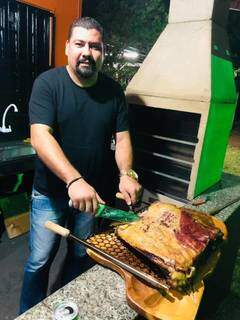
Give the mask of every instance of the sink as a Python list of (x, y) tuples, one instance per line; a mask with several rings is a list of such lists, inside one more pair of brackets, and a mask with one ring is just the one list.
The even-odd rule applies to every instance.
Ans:
[(8, 142), (0, 143), (0, 162), (10, 161), (24, 157), (31, 156), (35, 155), (35, 151), (32, 147), (31, 144), (23, 141), (12, 141)]

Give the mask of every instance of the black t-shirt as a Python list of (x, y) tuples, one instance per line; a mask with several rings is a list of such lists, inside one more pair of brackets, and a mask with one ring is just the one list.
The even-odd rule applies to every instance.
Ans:
[[(90, 184), (101, 194), (110, 160), (111, 148), (110, 150), (112, 136), (117, 132), (128, 130), (128, 126), (127, 107), (125, 97), (120, 85), (110, 78), (100, 72), (97, 83), (93, 86), (88, 88), (82, 88), (76, 85), (71, 79), (65, 67), (52, 69), (43, 73), (35, 80), (29, 104), (29, 110), (30, 124), (45, 124), (49, 126), (53, 129), (53, 135), (60, 145), (64, 153), (71, 163), (84, 177), (86, 181)], [(40, 192), (46, 195), (53, 196), (66, 195), (66, 188), (64, 183), (53, 173), (48, 168), (38, 157), (37, 157), (34, 181), (34, 187)]]

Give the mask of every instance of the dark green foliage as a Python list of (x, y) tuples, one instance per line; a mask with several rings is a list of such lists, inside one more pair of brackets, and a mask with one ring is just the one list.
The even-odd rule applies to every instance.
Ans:
[(103, 0), (101, 1), (95, 1), (90, 14), (97, 19), (103, 26), (105, 30), (105, 42), (109, 45), (105, 62), (104, 71), (108, 73), (120, 82), (125, 88), (128, 82), (138, 69), (139, 65), (138, 63), (131, 63), (129, 64), (121, 58), (122, 51), (129, 46), (137, 48), (145, 56), (149, 51), (166, 25), (167, 21), (168, 7), (166, 0)]

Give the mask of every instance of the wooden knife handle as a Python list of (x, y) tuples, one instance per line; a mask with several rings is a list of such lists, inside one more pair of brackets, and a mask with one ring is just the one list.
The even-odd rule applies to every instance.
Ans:
[(64, 237), (68, 237), (70, 233), (70, 230), (67, 229), (51, 221), (47, 221), (45, 224), (45, 228), (49, 229), (51, 231)]

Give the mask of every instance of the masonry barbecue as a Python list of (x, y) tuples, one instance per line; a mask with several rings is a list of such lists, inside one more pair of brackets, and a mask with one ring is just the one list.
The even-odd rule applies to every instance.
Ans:
[(183, 201), (197, 196), (220, 180), (228, 139), (232, 124), (236, 103), (236, 96), (233, 69), (230, 56), (226, 27), (230, 1), (222, 0), (172, 0), (170, 4), (169, 19), (168, 24), (126, 89), (127, 97), (130, 107), (131, 132), (135, 157), (135, 167), (139, 174), (144, 187), (158, 195), (163, 195)]

